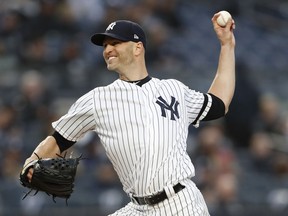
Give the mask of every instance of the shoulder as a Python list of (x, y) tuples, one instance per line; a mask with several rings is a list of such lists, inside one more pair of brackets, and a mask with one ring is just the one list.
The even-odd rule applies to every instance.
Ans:
[(166, 79), (167, 84), (168, 83), (171, 83), (183, 86), (185, 86), (182, 82), (176, 79)]
[(96, 87), (89, 92), (87, 93), (90, 94), (95, 95), (100, 94), (106, 91), (110, 91), (110, 90), (118, 87), (121, 86), (121, 80), (115, 80), (115, 81), (109, 84), (104, 86), (100, 86)]
[(174, 79), (156, 79), (155, 81), (155, 85), (156, 93), (162, 95), (172, 96), (176, 97), (181, 98), (187, 93), (184, 92), (188, 91), (185, 89), (188, 89), (183, 83), (178, 80)]
[(180, 81), (176, 79), (162, 79), (161, 82), (161, 84), (167, 88), (173, 89), (176, 90), (182, 90), (189, 89), (185, 84)]
[(180, 81), (176, 79), (164, 79), (152, 78), (153, 81), (160, 84), (167, 85), (174, 85), (181, 86), (185, 86), (185, 84), (184, 84)]

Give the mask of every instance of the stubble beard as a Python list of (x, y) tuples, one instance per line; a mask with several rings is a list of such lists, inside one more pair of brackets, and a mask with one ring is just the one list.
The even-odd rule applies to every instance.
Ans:
[(121, 74), (121, 71), (125, 71), (126, 68), (129, 68), (129, 64), (130, 66), (133, 62), (133, 58), (129, 55), (123, 56), (119, 55), (116, 60), (116, 62), (111, 63), (107, 63), (107, 69), (110, 71), (114, 71), (120, 74)]

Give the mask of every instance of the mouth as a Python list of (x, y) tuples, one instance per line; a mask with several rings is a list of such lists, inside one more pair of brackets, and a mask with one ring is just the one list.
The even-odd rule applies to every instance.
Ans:
[(107, 62), (107, 63), (111, 63), (113, 60), (113, 59), (117, 58), (114, 56), (110, 56), (112, 57), (108, 57)]

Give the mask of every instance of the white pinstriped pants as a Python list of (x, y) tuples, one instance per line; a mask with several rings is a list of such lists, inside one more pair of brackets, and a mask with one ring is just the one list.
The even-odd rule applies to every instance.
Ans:
[(201, 193), (192, 180), (186, 180), (180, 183), (185, 186), (185, 188), (162, 202), (158, 204), (152, 206), (146, 205), (138, 205), (131, 202), (124, 207), (109, 216), (210, 216), (205, 202), (203, 197)]

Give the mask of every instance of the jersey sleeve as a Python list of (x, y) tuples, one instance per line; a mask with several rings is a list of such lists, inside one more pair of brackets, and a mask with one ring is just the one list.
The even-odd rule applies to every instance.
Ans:
[(195, 127), (199, 127), (199, 124), (201, 120), (203, 120), (209, 111), (211, 107), (212, 103), (212, 99), (210, 95), (199, 92), (192, 90), (187, 87), (185, 87), (185, 100), (187, 111), (188, 119), (190, 124), (191, 124)]
[(52, 127), (67, 140), (75, 142), (79, 140), (80, 138), (84, 136), (84, 134), (90, 130), (94, 130), (95, 128), (95, 124), (93, 104), (93, 91), (90, 91), (90, 92), (79, 98), (70, 108), (67, 113), (68, 114), (63, 115), (60, 119), (52, 123)]

